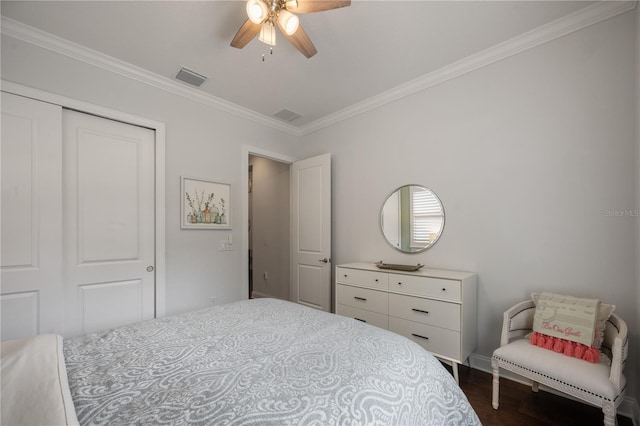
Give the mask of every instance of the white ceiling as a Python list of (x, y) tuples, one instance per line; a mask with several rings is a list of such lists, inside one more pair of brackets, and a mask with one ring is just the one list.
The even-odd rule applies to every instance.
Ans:
[(285, 108), (303, 115), (289, 124), (300, 127), (345, 109), (488, 48), (532, 30), (592, 4), (585, 1), (354, 1), (350, 7), (324, 12), (300, 15), (301, 23), (319, 52), (310, 59), (304, 58), (279, 32), (276, 46), (270, 56), (268, 46), (255, 39), (241, 51), (228, 45), (246, 17), (244, 1), (3, 1), (1, 5), (2, 15), (168, 78), (174, 78), (182, 65), (209, 78), (198, 90), (269, 117)]

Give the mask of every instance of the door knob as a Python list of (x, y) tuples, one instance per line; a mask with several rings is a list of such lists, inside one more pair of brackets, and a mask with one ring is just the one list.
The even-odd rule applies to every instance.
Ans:
[(149, 266), (145, 269), (149, 272), (151, 272), (155, 269), (154, 268), (153, 266)]
[(319, 262), (326, 263), (328, 263), (330, 260), (326, 258), (322, 258), (324, 259), (320, 259)]

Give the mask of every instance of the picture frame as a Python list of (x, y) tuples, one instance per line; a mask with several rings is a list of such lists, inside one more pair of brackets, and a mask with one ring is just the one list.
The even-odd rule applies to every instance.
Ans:
[(231, 185), (206, 179), (186, 176), (181, 176), (181, 229), (231, 229), (231, 205), (230, 201), (231, 193)]

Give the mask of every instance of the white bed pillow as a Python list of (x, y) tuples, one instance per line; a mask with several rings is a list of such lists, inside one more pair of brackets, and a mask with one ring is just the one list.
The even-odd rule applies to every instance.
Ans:
[(62, 348), (62, 336), (51, 334), (44, 334), (24, 339), (1, 342), (1, 425), (77, 425), (78, 422), (68, 383), (67, 375)]

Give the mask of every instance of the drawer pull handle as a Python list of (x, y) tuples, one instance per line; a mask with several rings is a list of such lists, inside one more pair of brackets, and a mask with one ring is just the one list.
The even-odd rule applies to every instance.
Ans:
[(354, 318), (355, 320), (366, 323), (368, 321), (362, 320), (364, 319)]
[(366, 301), (367, 299), (365, 298), (354, 296), (354, 299), (362, 301)]
[(442, 291), (445, 292), (446, 292), (446, 288), (442, 288)]
[(402, 282), (398, 282), (398, 285), (402, 285)]
[(347, 278), (348, 275), (346, 274), (344, 274), (344, 278)]
[(422, 310), (414, 308), (412, 308), (413, 311), (426, 314), (428, 315), (429, 313), (429, 311)]
[(429, 340), (429, 338), (424, 336), (413, 333), (412, 332), (412, 336), (413, 336), (427, 340)]
[(375, 278), (375, 282), (378, 282), (380, 280), (376, 279)]

